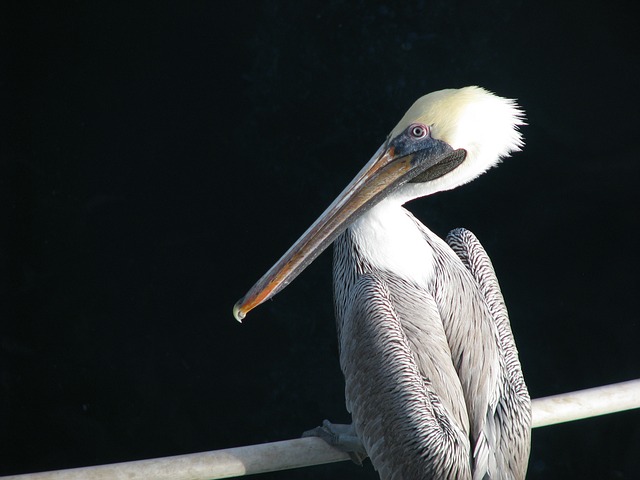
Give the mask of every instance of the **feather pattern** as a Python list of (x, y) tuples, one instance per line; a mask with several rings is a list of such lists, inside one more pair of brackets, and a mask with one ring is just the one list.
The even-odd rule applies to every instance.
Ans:
[[(410, 327), (408, 336), (400, 318), (406, 318), (406, 312), (398, 311), (392, 297), (398, 294), (417, 293), (414, 289), (395, 278), (370, 272), (352, 275), (353, 282), (349, 287), (352, 302), (335, 304), (337, 308), (345, 307), (337, 317), (348, 320), (339, 324), (340, 336), (341, 366), (345, 375), (347, 407), (352, 413), (356, 431), (382, 479), (452, 478), (471, 478), (470, 449), (465, 407), (461, 404), (458, 414), (452, 414), (446, 404), (450, 398), (460, 397), (462, 393), (459, 381), (448, 385), (442, 383), (454, 372), (450, 359), (450, 355), (434, 299), (427, 296), (413, 296), (412, 306), (426, 314), (420, 316), (424, 324), (423, 329)], [(432, 335), (441, 348), (430, 355), (421, 355), (413, 343), (418, 341), (417, 334)], [(423, 370), (434, 372), (434, 366), (449, 370), (449, 374), (438, 377), (424, 375)], [(350, 247), (346, 234), (336, 243), (336, 252)], [(453, 397), (449, 393), (443, 394), (443, 389), (454, 390)], [(430, 364), (419, 368), (419, 360)], [(337, 267), (336, 275), (347, 271)]]
[(461, 478), (524, 478), (527, 463), (530, 420), (530, 406), (504, 304), (490, 261), (479, 243), (471, 233), (460, 229), (451, 233), (448, 239), (454, 249), (430, 231), (402, 207), (398, 207), (408, 217), (430, 251), (433, 264), (423, 266), (430, 274), (423, 279), (407, 278), (383, 267), (370, 256), (371, 245), (361, 248), (357, 233), (351, 229), (340, 236), (334, 245), (334, 290), (341, 365), (345, 376), (347, 407), (352, 414), (356, 431), (382, 479)]
[[(472, 274), (480, 289), (497, 329), (501, 378), (498, 387), (497, 403), (488, 410), (486, 423), (488, 427), (489, 438), (476, 446), (477, 450), (484, 449), (483, 445), (492, 447), (494, 460), (491, 468), (487, 465), (475, 471), (488, 471), (489, 478), (524, 478), (526, 473), (531, 435), (531, 400), (524, 379), (513, 334), (511, 329), (507, 310), (491, 260), (482, 246), (473, 233), (463, 228), (459, 228), (450, 232), (446, 239), (447, 243), (459, 257)], [(501, 476), (500, 472), (514, 472), (511, 476)], [(474, 453), (474, 459), (484, 456), (479, 451)]]

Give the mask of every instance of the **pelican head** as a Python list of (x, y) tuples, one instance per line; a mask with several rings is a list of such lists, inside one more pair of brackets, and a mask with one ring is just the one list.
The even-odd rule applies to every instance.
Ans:
[(499, 97), (479, 87), (472, 86), (459, 89), (447, 89), (424, 95), (413, 104), (371, 159), (337, 198), (275, 265), (268, 271), (234, 307), (234, 315), (240, 322), (249, 311), (273, 296), (286, 286), (360, 216), (384, 199), (404, 203), (413, 199), (453, 188), (469, 182), (499, 162), (504, 157), (521, 148), (522, 140), (517, 126), (523, 124), (523, 113), (513, 100)]

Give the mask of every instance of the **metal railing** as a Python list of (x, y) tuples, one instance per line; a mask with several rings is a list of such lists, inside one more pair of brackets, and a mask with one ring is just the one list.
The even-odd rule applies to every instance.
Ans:
[[(348, 460), (349, 455), (333, 448), (319, 438), (311, 437), (200, 453), (74, 469), (0, 477), (3, 480), (113, 480), (121, 479), (172, 480), (213, 480), (310, 466)], [(640, 407), (640, 379), (536, 399), (532, 400), (534, 428), (632, 409)]]

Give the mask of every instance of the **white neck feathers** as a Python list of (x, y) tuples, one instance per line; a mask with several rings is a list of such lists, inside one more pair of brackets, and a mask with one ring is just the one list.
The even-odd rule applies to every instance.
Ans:
[(410, 213), (396, 202), (389, 200), (383, 200), (360, 218), (350, 227), (354, 241), (359, 245), (359, 250), (375, 268), (392, 273), (412, 283), (423, 286), (428, 284), (434, 272), (433, 251), (418, 228)]

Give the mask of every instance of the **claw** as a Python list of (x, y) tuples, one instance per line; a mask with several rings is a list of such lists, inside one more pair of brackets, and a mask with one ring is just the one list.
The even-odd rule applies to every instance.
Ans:
[(304, 432), (302, 437), (307, 437), (314, 436), (322, 438), (325, 442), (341, 451), (348, 453), (352, 461), (361, 467), (363, 460), (367, 458), (367, 454), (362, 443), (356, 433), (353, 424), (334, 424), (327, 420), (323, 420), (323, 425)]

